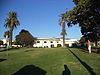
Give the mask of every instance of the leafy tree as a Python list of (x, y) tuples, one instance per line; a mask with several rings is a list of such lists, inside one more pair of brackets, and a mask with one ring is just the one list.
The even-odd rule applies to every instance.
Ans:
[[(100, 0), (73, 0), (73, 2), (77, 5), (72, 9), (74, 10), (68, 11), (64, 14), (64, 16), (66, 20), (64, 21), (66, 21), (68, 26), (72, 26), (78, 24), (79, 24), (80, 28), (81, 26), (81, 31), (82, 35), (87, 36), (88, 36), (88, 34), (90, 39), (91, 38), (92, 41), (95, 41), (100, 40), (100, 37), (98, 37), (100, 34), (100, 24), (99, 26), (100, 22)], [(94, 38), (93, 40), (94, 36), (93, 38), (91, 37), (90, 36), (90, 34), (92, 36), (92, 34), (95, 35), (95, 40)]]
[(33, 45), (35, 42), (36, 38), (32, 36), (29, 32), (29, 31), (22, 29), (24, 30), (20, 30), (22, 31), (16, 36), (16, 44), (22, 45), (24, 47), (33, 47)]
[(87, 37), (84, 36), (80, 38), (82, 39), (79, 40), (79, 43), (83, 43), (87, 42)]
[(81, 37), (80, 42), (83, 43), (87, 42), (89, 39), (91, 42), (95, 42), (96, 47), (97, 45), (97, 41), (100, 41), (100, 35), (92, 34), (94, 33), (90, 33)]
[(65, 35), (67, 35), (65, 27), (66, 27), (64, 14), (62, 14), (60, 18), (59, 23), (62, 27), (62, 31), (61, 34), (63, 37), (63, 47), (65, 47)]
[(3, 45), (3, 41), (1, 39), (0, 41), (0, 45)]
[(4, 26), (9, 28), (9, 34), (10, 32), (9, 37), (10, 38), (9, 41), (10, 47), (12, 47), (12, 37), (14, 28), (16, 28), (19, 24), (19, 22), (17, 18), (17, 13), (15, 12), (9, 12), (8, 17), (7, 19), (6, 17), (5, 24)]
[(62, 47), (61, 44), (57, 44), (57, 47)]

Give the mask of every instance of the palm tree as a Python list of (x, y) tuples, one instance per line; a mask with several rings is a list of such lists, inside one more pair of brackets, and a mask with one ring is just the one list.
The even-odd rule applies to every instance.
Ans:
[(5, 38), (9, 38), (10, 36), (9, 30), (5, 32), (4, 35)]
[(18, 20), (17, 17), (17, 13), (15, 12), (9, 12), (8, 17), (7, 19), (6, 17), (5, 24), (4, 26), (9, 28), (10, 35), (9, 40), (10, 49), (12, 46), (12, 41), (13, 29), (17, 27), (19, 25), (20, 25)]
[(9, 40), (10, 34), (9, 30), (5, 32), (4, 35), (4, 36), (6, 39), (7, 49), (9, 46)]
[(63, 37), (63, 47), (65, 47), (65, 35), (67, 35), (65, 27), (66, 27), (64, 14), (62, 14), (60, 20), (59, 19), (59, 23), (62, 27), (62, 31), (61, 34)]

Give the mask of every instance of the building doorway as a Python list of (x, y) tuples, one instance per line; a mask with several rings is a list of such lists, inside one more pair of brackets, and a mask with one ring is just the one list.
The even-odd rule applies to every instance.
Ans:
[(54, 48), (54, 44), (51, 44), (51, 48)]

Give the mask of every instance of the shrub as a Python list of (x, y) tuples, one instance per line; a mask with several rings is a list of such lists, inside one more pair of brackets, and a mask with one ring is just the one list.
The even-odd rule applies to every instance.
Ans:
[(61, 44), (57, 44), (57, 47), (62, 47)]
[(65, 44), (66, 47), (69, 47), (69, 44)]
[(73, 43), (72, 46), (73, 47), (77, 48), (77, 44), (75, 43)]
[(0, 41), (0, 45), (3, 45), (3, 41), (1, 39)]

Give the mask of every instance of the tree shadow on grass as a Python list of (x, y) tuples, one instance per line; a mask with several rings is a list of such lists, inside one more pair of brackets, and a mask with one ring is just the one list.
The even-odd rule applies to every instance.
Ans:
[(46, 71), (40, 68), (33, 65), (28, 65), (24, 67), (15, 73), (11, 75), (45, 75), (46, 73)]
[(27, 51), (23, 51), (25, 52), (36, 51), (34, 50), (25, 50)]
[(8, 51), (13, 50), (17, 50), (21, 48), (19, 47), (15, 47), (17, 48), (10, 48), (6, 49), (8, 48), (2, 49), (0, 49), (0, 52)]
[(62, 75), (71, 75), (71, 73), (68, 67), (66, 66), (68, 65), (64, 65), (64, 69), (65, 69), (62, 73)]
[(69, 49), (68, 49), (79, 61), (87, 70), (90, 74), (91, 75), (96, 75), (96, 73), (92, 71), (94, 70), (87, 64), (83, 61), (73, 52)]
[(0, 62), (7, 60), (8, 59), (4, 59), (0, 58)]

